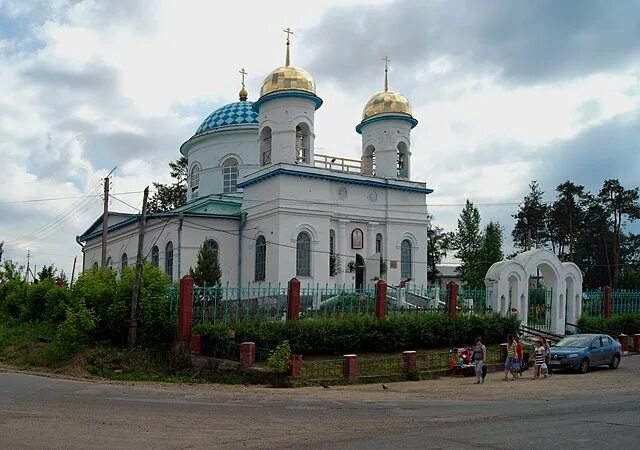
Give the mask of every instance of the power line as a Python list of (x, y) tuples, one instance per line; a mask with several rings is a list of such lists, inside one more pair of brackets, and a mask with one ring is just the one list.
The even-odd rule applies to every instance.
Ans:
[[(27, 203), (45, 202), (52, 201), (68, 200), (75, 199), (80, 199), (91, 196), (86, 196), (81, 196), (57, 197), (47, 198), (33, 199), (10, 201), (0, 202), (0, 205), (18, 204)], [(126, 192), (122, 192), (112, 195), (129, 195), (142, 193), (144, 191), (130, 191)], [(100, 197), (100, 194), (90, 195), (96, 197)]]

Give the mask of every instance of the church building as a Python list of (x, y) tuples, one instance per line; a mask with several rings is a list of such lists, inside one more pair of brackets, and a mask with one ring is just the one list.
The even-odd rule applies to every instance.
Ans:
[[(323, 104), (310, 73), (290, 64), (288, 37), (285, 65), (274, 70), (264, 79), (257, 102), (250, 102), (243, 82), (238, 101), (220, 107), (205, 119), (192, 137), (182, 144), (180, 151), (188, 160), (187, 203), (175, 210), (147, 215), (143, 257), (165, 271), (174, 282), (196, 265), (198, 249), (208, 240), (216, 252), (222, 273), (222, 283), (237, 286), (286, 283), (295, 276), (304, 285), (343, 285), (359, 288), (369, 287), (381, 277), (391, 285), (407, 284), (426, 285), (427, 233), (428, 225), (426, 195), (432, 192), (425, 183), (411, 180), (411, 131), (417, 124), (407, 98), (389, 89), (386, 63), (384, 90), (372, 96), (364, 107), (361, 121), (354, 130), (362, 136), (362, 154), (359, 160), (315, 153), (314, 117)], [(107, 266), (117, 270), (135, 264), (141, 215), (109, 212), (107, 224)], [(102, 215), (76, 240), (83, 248), (83, 270), (101, 265)]]

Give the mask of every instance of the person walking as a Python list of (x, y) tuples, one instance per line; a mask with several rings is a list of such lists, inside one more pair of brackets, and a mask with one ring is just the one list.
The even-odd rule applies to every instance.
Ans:
[(486, 347), (482, 344), (480, 336), (475, 339), (475, 345), (473, 354), (472, 359), (474, 364), (476, 379), (475, 384), (479, 384), (484, 382), (483, 369), (485, 364), (486, 354)]
[(533, 380), (538, 379), (540, 375), (540, 371), (543, 364), (545, 364), (545, 356), (546, 350), (541, 339), (536, 339), (536, 346), (534, 350), (532, 357), (534, 360), (534, 374), (532, 377)]
[(516, 359), (518, 366), (518, 377), (522, 376), (524, 361), (524, 346), (523, 344), (518, 337), (515, 337), (516, 345)]
[(547, 339), (543, 337), (542, 339), (543, 345), (545, 348), (545, 363), (547, 367), (548, 375), (549, 376), (551, 376), (550, 359), (550, 343)]
[(517, 373), (513, 370), (516, 362), (516, 343), (513, 335), (509, 334), (507, 337), (507, 355), (504, 368), (505, 369), (504, 376), (504, 380), (508, 382), (508, 376), (511, 372), (514, 380), (517, 379), (515, 373)]

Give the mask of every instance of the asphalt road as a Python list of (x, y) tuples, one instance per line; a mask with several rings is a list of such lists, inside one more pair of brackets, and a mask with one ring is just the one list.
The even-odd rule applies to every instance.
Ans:
[[(248, 387), (206, 386), (168, 386), (107, 384), (73, 381), (13, 373), (0, 373), (0, 448), (251, 448), (478, 448), (580, 448), (633, 449), (640, 443), (640, 393), (637, 389), (600, 394), (591, 392), (560, 397), (532, 398), (526, 400), (473, 398), (467, 400), (424, 398), (385, 391), (370, 397), (350, 386), (343, 391), (314, 388), (283, 390)], [(640, 357), (625, 358), (623, 367), (638, 372)], [(435, 389), (437, 382), (425, 381), (413, 386)], [(460, 380), (462, 391), (470, 388), (467, 380)], [(596, 372), (582, 377), (601, 375)]]

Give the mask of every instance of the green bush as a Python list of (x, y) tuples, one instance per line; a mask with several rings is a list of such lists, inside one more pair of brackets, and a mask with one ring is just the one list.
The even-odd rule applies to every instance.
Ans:
[(222, 340), (231, 333), (236, 343), (248, 341), (254, 342), (258, 348), (274, 349), (282, 342), (288, 339), (293, 354), (340, 354), (352, 352), (388, 352), (419, 348), (430, 348), (449, 347), (472, 344), (476, 336), (481, 336), (486, 344), (502, 343), (507, 335), (516, 333), (520, 323), (513, 317), (504, 317), (496, 315), (480, 316), (459, 316), (452, 318), (438, 314), (424, 314), (413, 316), (392, 315), (380, 320), (371, 316), (356, 316), (337, 319), (321, 319), (307, 318), (291, 322), (269, 321), (253, 321), (230, 324), (204, 325), (197, 328), (197, 332), (204, 336), (205, 348), (209, 343)]
[(290, 358), (291, 354), (291, 349), (288, 341), (285, 340), (273, 350), (267, 360), (267, 364), (274, 372), (281, 373), (287, 372), (291, 366), (291, 362)]
[[(170, 283), (168, 276), (161, 270), (149, 264), (145, 263), (143, 267), (138, 308), (138, 337), (140, 345), (147, 347), (151, 347), (167, 343), (175, 337), (176, 321), (169, 315), (167, 293)], [(135, 276), (135, 267), (129, 267), (123, 271), (115, 293), (115, 298), (108, 308), (107, 313), (110, 334), (115, 343), (125, 344), (128, 330), (132, 295)]]
[(614, 314), (608, 319), (601, 317), (581, 317), (578, 323), (581, 326), (591, 327), (617, 333), (623, 333), (630, 336), (634, 334), (640, 333), (640, 313), (629, 313), (625, 314)]
[(27, 297), (28, 287), (28, 283), (19, 278), (12, 278), (7, 280), (0, 285), (0, 310), (11, 318), (18, 318), (20, 314)]
[(73, 286), (72, 295), (74, 300), (85, 305), (93, 312), (96, 322), (96, 330), (95, 334), (97, 339), (106, 339), (110, 337), (110, 333), (108, 315), (109, 308), (114, 301), (117, 285), (116, 273), (112, 270), (108, 269), (92, 269), (81, 274)]

